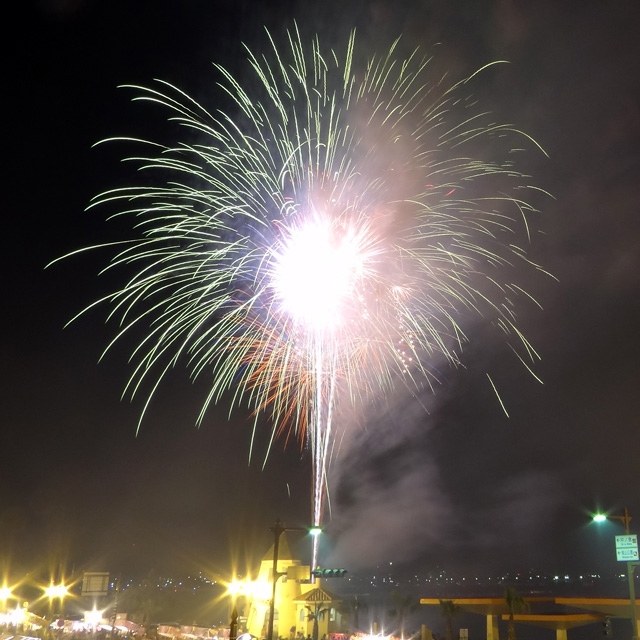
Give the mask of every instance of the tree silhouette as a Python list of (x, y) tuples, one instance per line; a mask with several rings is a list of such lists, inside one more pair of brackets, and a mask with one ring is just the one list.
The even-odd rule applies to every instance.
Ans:
[(388, 615), (398, 619), (398, 626), (401, 638), (404, 639), (405, 631), (405, 620), (407, 615), (417, 610), (421, 604), (410, 595), (401, 596), (398, 592), (394, 591), (391, 593), (391, 597), (394, 607), (394, 608), (388, 611)]
[(359, 613), (368, 611), (368, 607), (367, 603), (359, 598), (357, 594), (351, 598), (343, 600), (340, 604), (339, 610), (342, 613), (349, 616), (350, 627), (352, 631), (356, 632), (360, 630), (360, 626)]
[(307, 606), (306, 607), (308, 611), (307, 618), (309, 621), (313, 621), (312, 636), (312, 640), (318, 640), (319, 634), (319, 628), (318, 624), (320, 619), (329, 611), (329, 607), (322, 607), (320, 603), (316, 603), (313, 607)]
[(120, 607), (127, 611), (131, 619), (135, 619), (144, 625), (148, 625), (152, 618), (161, 611), (166, 604), (166, 595), (156, 585), (157, 580), (151, 572), (138, 585), (129, 587), (119, 592), (118, 597)]
[(445, 600), (441, 599), (439, 600), (441, 616), (445, 619), (446, 625), (446, 640), (453, 640), (453, 630), (452, 628), (453, 618), (462, 612), (462, 607), (458, 605), (452, 600)]
[(509, 613), (508, 640), (516, 640), (516, 635), (514, 618), (514, 614), (529, 611), (529, 605), (513, 588), (507, 588), (504, 593), (504, 597), (508, 607)]

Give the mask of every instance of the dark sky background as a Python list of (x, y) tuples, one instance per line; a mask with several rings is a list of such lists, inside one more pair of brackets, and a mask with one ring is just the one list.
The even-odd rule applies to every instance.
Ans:
[[(541, 200), (543, 235), (535, 239), (531, 255), (559, 279), (533, 278), (528, 287), (545, 309), (523, 305), (519, 324), (541, 355), (541, 386), (478, 329), (459, 372), (450, 372), (440, 392), (417, 403), (389, 397), (389, 411), (350, 433), (333, 473), (332, 511), (321, 562), (356, 569), (388, 564), (430, 568), (436, 565), (467, 570), (615, 568), (612, 524), (597, 532), (587, 521), (596, 507), (617, 514), (626, 505), (640, 524), (640, 198), (640, 83), (638, 78), (640, 6), (636, 1), (596, 2), (442, 0), (279, 3), (181, 0), (45, 0), (22, 3), (9, 24), (4, 76), (5, 119), (3, 225), (4, 250), (0, 496), (0, 554), (17, 568), (66, 562), (68, 567), (137, 572), (197, 567), (228, 572), (231, 560), (262, 556), (272, 539), (268, 529), (277, 516), (294, 527), (310, 523), (310, 456), (295, 446), (275, 450), (262, 469), (266, 435), (260, 436), (255, 457), (248, 463), (250, 424), (240, 412), (228, 420), (225, 406), (210, 412), (200, 431), (194, 425), (205, 386), (192, 386), (183, 371), (175, 371), (135, 437), (141, 404), (119, 400), (129, 372), (124, 349), (96, 362), (115, 330), (104, 326), (105, 308), (63, 329), (64, 322), (115, 284), (96, 274), (110, 257), (104, 253), (66, 261), (46, 270), (46, 263), (74, 249), (120, 237), (118, 224), (106, 224), (100, 211), (82, 211), (97, 192), (132, 181), (128, 168), (118, 163), (124, 148), (90, 146), (102, 138), (118, 135), (154, 136), (163, 115), (134, 103), (118, 85), (166, 79), (215, 108), (217, 76), (210, 62), (221, 62), (240, 75), (245, 68), (241, 42), (261, 46), (264, 24), (278, 34), (294, 20), (329, 44), (340, 44), (354, 26), (365, 49), (401, 34), (409, 46), (440, 44), (439, 62), (459, 77), (494, 59), (511, 61), (489, 76), (485, 98), (498, 114), (534, 136), (550, 155), (528, 158), (537, 182), (556, 198)], [(484, 372), (490, 370), (511, 417), (504, 416)]]

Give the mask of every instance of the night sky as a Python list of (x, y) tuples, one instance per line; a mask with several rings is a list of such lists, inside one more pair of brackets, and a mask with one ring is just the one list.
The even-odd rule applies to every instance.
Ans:
[[(97, 273), (109, 260), (109, 252), (98, 252), (44, 268), (51, 260), (76, 249), (121, 237), (122, 225), (105, 222), (101, 210), (83, 211), (94, 194), (131, 182), (131, 170), (118, 161), (128, 151), (115, 145), (91, 148), (98, 139), (120, 135), (151, 137), (163, 126), (161, 113), (130, 102), (131, 94), (116, 86), (164, 78), (211, 106), (218, 97), (214, 61), (241, 75), (246, 72), (242, 42), (262, 47), (265, 24), (278, 36), (294, 21), (338, 47), (353, 26), (365, 51), (400, 34), (409, 46), (438, 47), (438, 62), (457, 78), (494, 59), (510, 61), (488, 76), (483, 97), (499, 116), (531, 134), (548, 151), (526, 159), (536, 183), (554, 195), (536, 203), (543, 210), (530, 255), (558, 278), (534, 277), (526, 285), (544, 308), (523, 304), (518, 324), (542, 356), (536, 381), (477, 325), (459, 371), (446, 371), (441, 388), (417, 401), (388, 397), (383, 410), (351, 424), (333, 473), (332, 512), (323, 551), (325, 563), (357, 569), (389, 563), (481, 570), (509, 568), (615, 568), (612, 535), (621, 528), (612, 524), (600, 531), (588, 524), (590, 511), (599, 508), (617, 514), (627, 505), (640, 532), (640, 220), (640, 83), (638, 79), (640, 7), (636, 1), (594, 2), (440, 0), (271, 3), (260, 1), (44, 0), (22, 4), (10, 23), (4, 80), (5, 120), (3, 226), (4, 249), (0, 498), (1, 556), (20, 567), (64, 561), (69, 567), (138, 572), (199, 567), (228, 572), (232, 558), (261, 557), (270, 543), (269, 527), (278, 516), (293, 527), (310, 523), (310, 454), (296, 445), (275, 448), (263, 468), (267, 431), (259, 435), (254, 458), (248, 461), (251, 421), (240, 411), (228, 419), (225, 405), (210, 411), (199, 431), (194, 425), (207, 382), (192, 385), (180, 368), (167, 380), (136, 437), (141, 403), (119, 399), (129, 373), (126, 348), (117, 348), (98, 364), (100, 354), (114, 334), (102, 307), (64, 329), (69, 318), (119, 283)], [(485, 374), (490, 371), (510, 416), (506, 418)]]

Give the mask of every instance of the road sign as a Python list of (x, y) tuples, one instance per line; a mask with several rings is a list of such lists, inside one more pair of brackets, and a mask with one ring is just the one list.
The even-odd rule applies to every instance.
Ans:
[(616, 555), (618, 561), (622, 561), (631, 562), (638, 561), (639, 557), (637, 539), (637, 535), (633, 534), (628, 534), (626, 535), (619, 535), (615, 537), (616, 545)]
[(637, 548), (635, 549), (617, 549), (616, 552), (617, 560), (622, 561), (631, 562), (638, 561), (639, 557), (639, 553)]
[(286, 574), (288, 580), (303, 581), (309, 581), (311, 573), (309, 565), (292, 565), (287, 568)]
[(81, 595), (84, 596), (103, 596), (107, 595), (109, 587), (109, 572), (84, 572)]

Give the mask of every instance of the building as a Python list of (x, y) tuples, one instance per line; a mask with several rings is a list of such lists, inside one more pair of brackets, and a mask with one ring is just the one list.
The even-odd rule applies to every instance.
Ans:
[[(282, 533), (280, 538), (276, 571), (282, 575), (277, 582), (274, 612), (273, 637), (286, 639), (314, 637), (314, 626), (317, 621), (317, 638), (342, 631), (342, 617), (339, 609), (340, 598), (323, 587), (319, 578), (312, 584), (309, 579), (309, 567), (302, 566), (299, 560), (292, 557), (286, 534)], [(246, 626), (247, 632), (259, 638), (266, 638), (267, 634), (273, 574), (273, 560), (274, 550), (272, 546), (262, 559), (257, 578), (252, 584), (252, 588), (247, 590), (248, 610)]]

